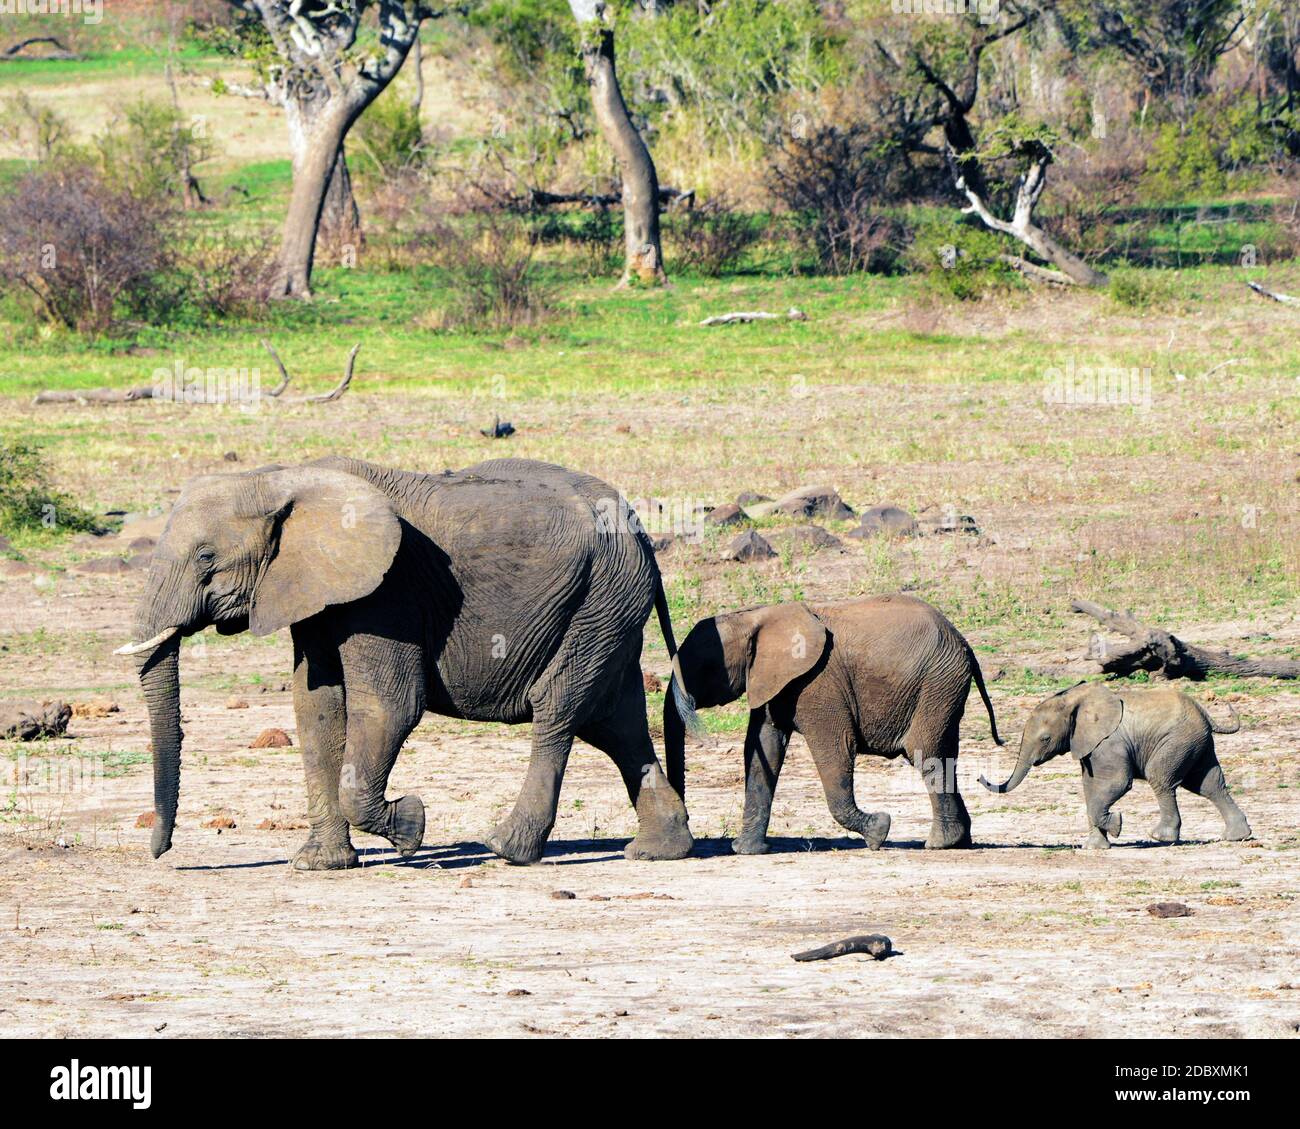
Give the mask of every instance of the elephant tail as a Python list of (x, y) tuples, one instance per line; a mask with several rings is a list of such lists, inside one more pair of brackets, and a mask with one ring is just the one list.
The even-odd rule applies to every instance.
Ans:
[(664, 733), (667, 775), (670, 785), (684, 801), (685, 794), (685, 765), (684, 738), (686, 729), (698, 737), (704, 732), (692, 698), (685, 686), (679, 660), (666, 597), (661, 578), (656, 576), (655, 607), (667, 650), (672, 661), (672, 672), (664, 706)]
[(1239, 715), (1231, 703), (1225, 703), (1231, 715), (1231, 722), (1226, 725), (1222, 725), (1214, 720), (1200, 703), (1196, 703), (1200, 711), (1206, 719), (1212, 732), (1220, 734), (1230, 734), (1238, 732), (1241, 728)]
[(998, 734), (993, 706), (986, 688), (979, 662), (972, 649), (967, 645), (967, 650), (972, 676), (988, 713), (993, 738), (996, 744), (1000, 746), (1006, 745)]

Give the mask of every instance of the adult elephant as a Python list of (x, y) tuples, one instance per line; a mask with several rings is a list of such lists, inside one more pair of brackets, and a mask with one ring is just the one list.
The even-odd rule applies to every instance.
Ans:
[(177, 807), (181, 743), (178, 655), (181, 638), (213, 625), (225, 635), (248, 629), (259, 636), (289, 626), (294, 644), (294, 705), (306, 774), (311, 834), (293, 862), (301, 870), (344, 869), (358, 864), (349, 826), (387, 838), (405, 856), (422, 844), (425, 806), (415, 794), (387, 801), (385, 787), (399, 749), (425, 711), (476, 720), (532, 724), (532, 751), (525, 781), (512, 814), (483, 840), (491, 850), (514, 863), (536, 862), (554, 823), (562, 777), (575, 735), (610, 755), (619, 769), (639, 819), (639, 833), (624, 852), (630, 858), (665, 859), (685, 857), (692, 845), (685, 807), (660, 770), (649, 735), (639, 661), (643, 628), (653, 605), (671, 655), (675, 646), (660, 577), (648, 538), (613, 488), (593, 477), (535, 461), (504, 459), (442, 474), (407, 473), (335, 456), (304, 465), (198, 477), (185, 485), (158, 543), (136, 619), (136, 642), (119, 650), (137, 657), (153, 741), (155, 806), (153, 857), (170, 849)]

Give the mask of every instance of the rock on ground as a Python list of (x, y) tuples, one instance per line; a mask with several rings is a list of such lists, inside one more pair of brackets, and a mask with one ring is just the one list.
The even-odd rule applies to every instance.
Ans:
[(833, 488), (825, 486), (806, 486), (790, 492), (777, 500), (774, 507), (776, 512), (798, 518), (822, 517), (832, 520), (851, 520), (855, 515), (854, 511), (844, 503), (840, 496)]
[(743, 562), (771, 558), (777, 555), (769, 542), (755, 531), (749, 530), (733, 539), (722, 554), (723, 559), (734, 560)]

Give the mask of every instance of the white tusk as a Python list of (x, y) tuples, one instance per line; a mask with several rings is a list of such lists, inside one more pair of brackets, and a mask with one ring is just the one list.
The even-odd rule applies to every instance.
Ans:
[(125, 645), (115, 650), (112, 654), (119, 655), (133, 655), (154, 650), (178, 633), (179, 628), (174, 626), (166, 629), (147, 641)]

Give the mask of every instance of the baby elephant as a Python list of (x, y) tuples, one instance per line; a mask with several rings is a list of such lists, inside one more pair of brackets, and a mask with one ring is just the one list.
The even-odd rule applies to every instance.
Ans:
[(956, 784), (959, 725), (973, 677), (988, 711), (994, 738), (999, 744), (994, 716), (977, 661), (965, 639), (941, 613), (921, 600), (900, 594), (828, 603), (788, 604), (752, 608), (699, 621), (682, 644), (674, 664), (674, 685), (665, 702), (664, 729), (670, 783), (682, 794), (684, 787), (684, 721), (694, 727), (693, 708), (727, 704), (746, 694), (751, 713), (745, 744), (746, 791), (742, 830), (731, 846), (739, 854), (764, 853), (772, 801), (791, 733), (797, 729), (808, 742), (833, 818), (877, 850), (889, 834), (890, 815), (860, 811), (854, 796), (854, 757), (867, 753), (891, 759), (906, 754), (921, 772), (930, 796), (933, 818), (926, 848), (970, 847), (970, 818)]
[(1101, 684), (1080, 683), (1038, 704), (1025, 725), (1017, 766), (1007, 783), (995, 785), (980, 777), (982, 785), (998, 794), (1018, 787), (1032, 766), (1042, 764), (1068, 749), (1080, 763), (1090, 831), (1085, 847), (1106, 849), (1121, 830), (1121, 816), (1109, 809), (1130, 790), (1134, 779), (1146, 779), (1155, 793), (1161, 816), (1150, 837), (1160, 842), (1177, 843), (1182, 825), (1174, 789), (1181, 786), (1212, 801), (1225, 821), (1224, 839), (1235, 842), (1253, 837), (1247, 819), (1230, 796), (1214, 747), (1213, 733), (1234, 733), (1241, 727), (1235, 722), (1229, 727), (1217, 725), (1193, 699), (1171, 688), (1111, 690)]

